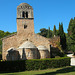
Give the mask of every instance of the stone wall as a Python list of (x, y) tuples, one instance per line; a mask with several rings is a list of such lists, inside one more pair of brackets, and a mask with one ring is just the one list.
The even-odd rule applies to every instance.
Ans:
[(12, 47), (17, 48), (17, 44), (18, 46), (17, 41), (17, 35), (15, 33), (14, 35), (6, 37), (2, 40), (2, 59), (5, 60), (6, 59), (7, 51), (8, 49)]
[[(23, 18), (25, 19), (17, 19), (17, 33), (18, 35), (22, 37), (24, 34), (25, 37), (25, 33), (28, 37), (29, 34), (33, 34), (34, 32), (34, 19), (27, 19)], [(25, 25), (28, 27), (24, 28), (24, 26)], [(21, 35), (22, 35), (22, 36), (21, 36)]]
[(33, 43), (36, 47), (42, 45), (46, 46), (48, 49), (49, 50), (50, 50), (50, 46), (49, 41), (48, 39), (37, 34), (34, 34), (29, 40), (33, 42)]
[(50, 45), (55, 46), (56, 46), (56, 42), (57, 42), (61, 41), (59, 39), (59, 37), (56, 37), (49, 39), (46, 38), (36, 34), (32, 34), (26, 35), (28, 34), (25, 35), (21, 34), (23, 35), (18, 35), (17, 34), (4, 38), (2, 42), (3, 42), (3, 44), (2, 49), (3, 47), (2, 53), (2, 57), (4, 61), (6, 59), (7, 51), (8, 49), (12, 47), (17, 48), (23, 43), (28, 40), (29, 41), (31, 41), (36, 47), (42, 45), (46, 46), (48, 49), (50, 53)]
[(40, 58), (40, 59), (49, 58), (50, 58), (50, 54), (48, 50), (39, 50)]

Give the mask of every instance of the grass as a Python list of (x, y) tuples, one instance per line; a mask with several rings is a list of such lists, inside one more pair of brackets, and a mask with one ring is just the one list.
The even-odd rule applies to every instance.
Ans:
[(75, 67), (73, 65), (72, 67), (70, 66), (68, 67), (59, 68), (49, 69), (43, 70), (31, 71), (26, 71), (20, 72), (8, 73), (0, 73), (0, 75), (75, 75)]
[(2, 54), (1, 50), (0, 53), (1, 54)]

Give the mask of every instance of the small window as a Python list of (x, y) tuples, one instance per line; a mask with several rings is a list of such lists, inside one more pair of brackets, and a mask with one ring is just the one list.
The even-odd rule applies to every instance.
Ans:
[(27, 28), (27, 25), (24, 25), (24, 29)]

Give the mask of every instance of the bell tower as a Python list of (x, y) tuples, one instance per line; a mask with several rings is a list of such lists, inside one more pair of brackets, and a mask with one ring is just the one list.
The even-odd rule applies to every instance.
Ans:
[(17, 5), (17, 33), (18, 35), (22, 35), (23, 34), (24, 35), (29, 34), (33, 34), (34, 32), (34, 21), (33, 14), (33, 10), (32, 6), (28, 5), (30, 4), (25, 3), (21, 3), (18, 7)]

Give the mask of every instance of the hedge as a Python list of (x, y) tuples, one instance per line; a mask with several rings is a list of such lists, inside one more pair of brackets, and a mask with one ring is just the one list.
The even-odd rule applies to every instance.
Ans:
[(70, 58), (68, 57), (63, 57), (61, 58), (54, 58), (50, 59), (52, 58), (46, 59), (37, 59), (27, 60), (13, 61), (0, 61), (0, 72), (6, 72), (19, 71), (32, 70), (44, 69), (51, 68), (56, 68), (60, 67), (69, 66), (70, 64)]
[(0, 72), (11, 72), (24, 71), (25, 69), (25, 60), (20, 60), (22, 61), (0, 61)]
[(53, 68), (57, 68), (66, 66), (70, 66), (70, 58), (68, 57), (62, 57), (60, 58), (54, 58), (50, 59), (52, 58), (46, 59), (40, 59), (36, 60), (38, 59), (26, 60), (26, 70), (35, 70), (42, 69)]
[(0, 54), (0, 60), (2, 60), (2, 54)]

